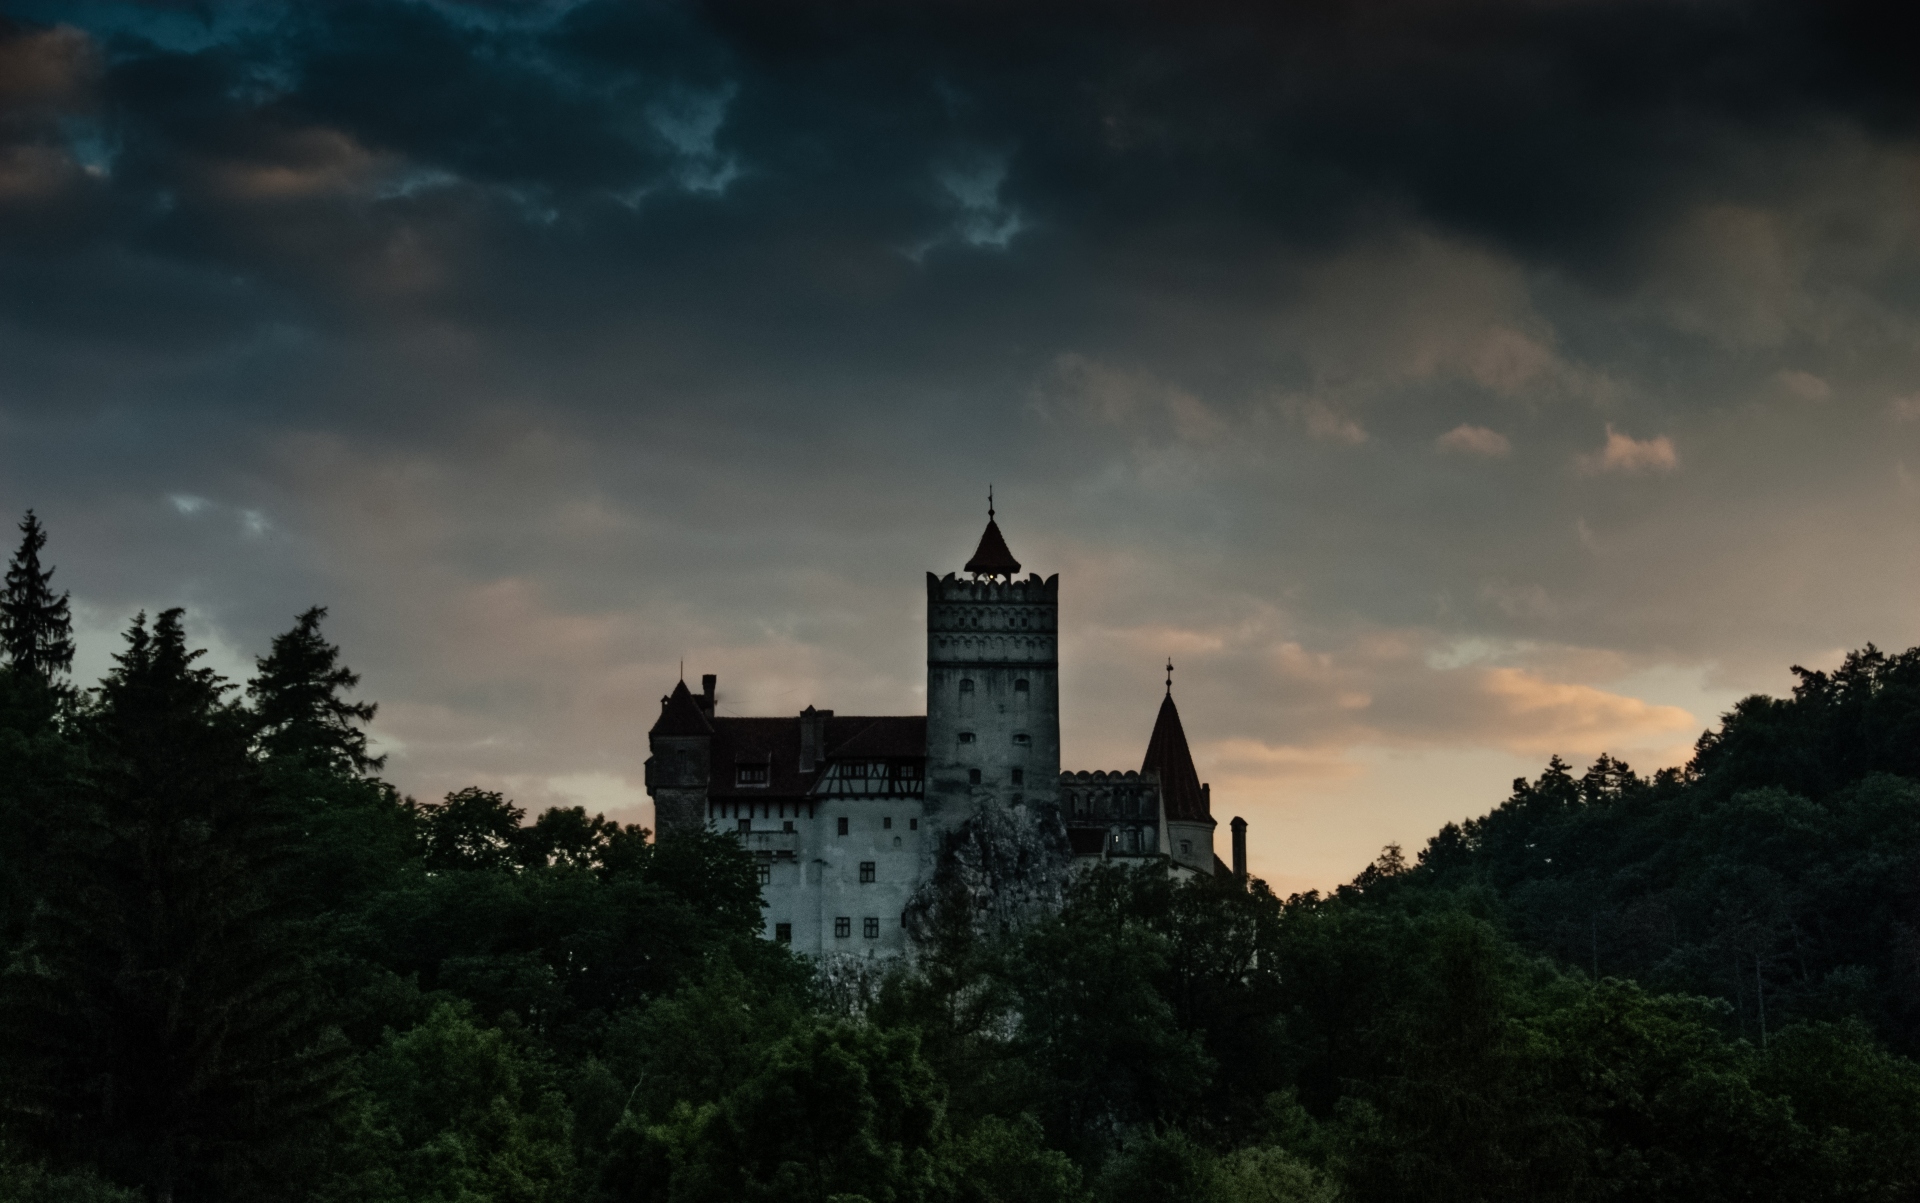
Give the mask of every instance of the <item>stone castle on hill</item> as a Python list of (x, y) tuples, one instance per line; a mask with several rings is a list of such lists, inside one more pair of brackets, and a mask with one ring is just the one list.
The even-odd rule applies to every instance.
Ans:
[(1058, 576), (1023, 578), (990, 510), (989, 523), (962, 577), (928, 575), (926, 716), (848, 716), (810, 707), (790, 717), (735, 717), (716, 714), (716, 676), (705, 675), (697, 695), (682, 680), (666, 698), (650, 734), (646, 781), (660, 833), (704, 827), (734, 832), (758, 859), (768, 937), (815, 956), (899, 954), (923, 930), (937, 899), (962, 896), (984, 926), (1005, 926), (1034, 907), (1058, 904), (1070, 873), (1089, 864), (1164, 862), (1176, 875), (1245, 874), (1244, 820), (1233, 819), (1232, 867), (1215, 855), (1209, 786), (1198, 779), (1169, 683), (1138, 771), (1061, 771), (1059, 746)]

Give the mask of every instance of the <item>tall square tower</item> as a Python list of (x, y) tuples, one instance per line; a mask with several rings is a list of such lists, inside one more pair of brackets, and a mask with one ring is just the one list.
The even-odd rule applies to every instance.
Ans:
[(1042, 810), (1056, 806), (1060, 760), (1058, 682), (1058, 576), (1016, 578), (1021, 565), (1013, 558), (991, 513), (976, 555), (964, 566), (969, 577), (927, 575), (928, 603), (926, 816), (935, 831), (951, 829), (980, 809), (1025, 807)]

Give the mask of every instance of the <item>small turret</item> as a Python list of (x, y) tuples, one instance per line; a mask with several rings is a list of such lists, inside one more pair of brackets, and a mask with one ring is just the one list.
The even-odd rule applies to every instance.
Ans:
[(1199, 781), (1176, 705), (1171, 696), (1171, 664), (1169, 660), (1167, 689), (1144, 758), (1142, 772), (1156, 774), (1160, 782), (1171, 859), (1177, 866), (1210, 876), (1214, 871), (1213, 833), (1217, 824), (1210, 814), (1210, 788)]

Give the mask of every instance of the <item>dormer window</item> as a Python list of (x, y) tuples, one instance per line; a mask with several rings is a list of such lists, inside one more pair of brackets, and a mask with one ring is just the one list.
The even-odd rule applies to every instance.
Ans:
[(736, 766), (736, 784), (745, 787), (766, 787), (770, 782), (770, 766), (764, 762), (756, 764), (740, 764)]

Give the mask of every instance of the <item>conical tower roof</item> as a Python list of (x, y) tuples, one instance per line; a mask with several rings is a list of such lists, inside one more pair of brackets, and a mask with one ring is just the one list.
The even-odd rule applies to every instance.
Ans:
[(662, 700), (662, 713), (649, 733), (654, 736), (695, 736), (712, 734), (713, 728), (695, 697), (682, 679), (676, 686), (672, 693)]
[(1210, 817), (1182, 724), (1169, 689), (1160, 709), (1148, 746), (1142, 771), (1156, 773), (1161, 783), (1167, 819), (1171, 821), (1201, 821)]
[(991, 516), (975, 553), (965, 566), (965, 571), (982, 576), (1002, 575), (1010, 577), (1020, 570), (1020, 562), (1015, 559), (1008, 548), (994, 518)]

